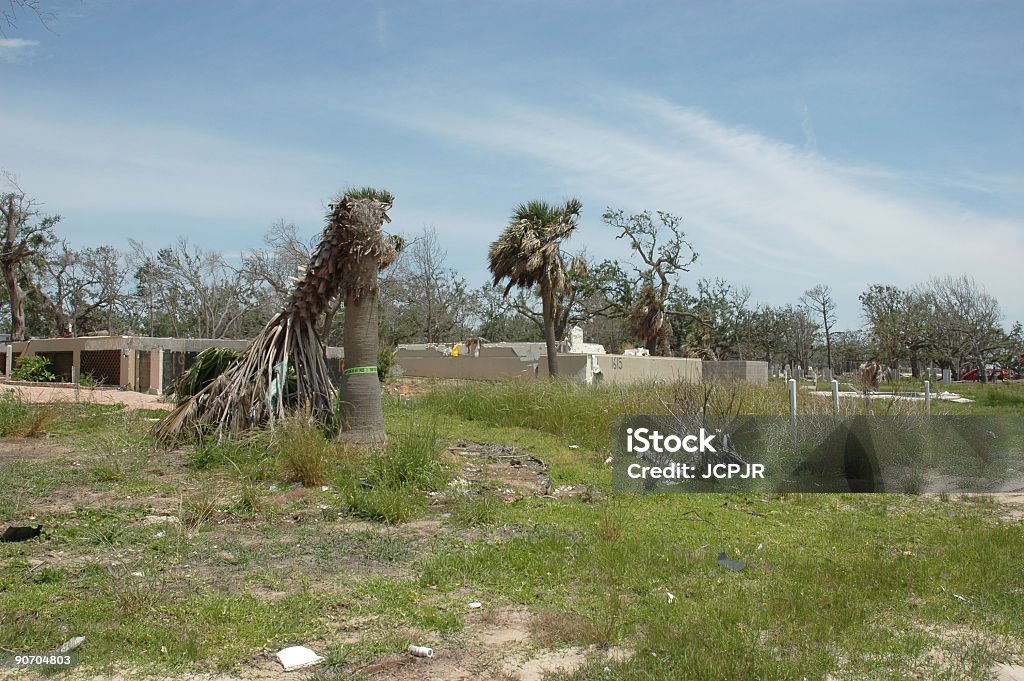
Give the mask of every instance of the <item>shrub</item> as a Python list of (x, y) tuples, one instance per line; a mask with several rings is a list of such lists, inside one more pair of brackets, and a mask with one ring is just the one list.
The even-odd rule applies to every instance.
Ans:
[(12, 380), (40, 382), (52, 382), (56, 381), (56, 377), (48, 368), (51, 362), (48, 358), (36, 355), (32, 356), (21, 355), (15, 360), (11, 375)]
[(377, 369), (378, 377), (381, 383), (385, 382), (389, 376), (392, 368), (395, 362), (395, 358), (396, 350), (390, 347), (380, 347), (378, 351), (377, 364)]

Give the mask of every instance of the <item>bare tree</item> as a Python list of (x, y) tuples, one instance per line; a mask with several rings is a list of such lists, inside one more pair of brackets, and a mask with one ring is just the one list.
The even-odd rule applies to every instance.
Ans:
[(930, 280), (928, 290), (932, 298), (932, 315), (936, 332), (936, 341), (947, 355), (964, 354), (978, 366), (979, 381), (987, 382), (986, 359), (1003, 345), (1005, 333), (999, 326), (1002, 316), (998, 301), (971, 277), (964, 275), (957, 277), (948, 275)]
[(447, 253), (440, 246), (436, 230), (433, 226), (426, 226), (401, 252), (395, 263), (381, 274), (381, 312), (384, 337), (389, 339), (433, 343), (463, 339), (468, 333), (468, 321), (470, 313), (470, 297), (465, 280), (453, 270), (446, 267)]
[(616, 239), (626, 239), (641, 264), (633, 264), (637, 277), (637, 293), (631, 313), (637, 337), (643, 340), (651, 354), (666, 355), (671, 351), (669, 339), (672, 335), (672, 326), (666, 316), (671, 315), (701, 319), (688, 311), (667, 308), (666, 303), (672, 286), (677, 283), (679, 273), (687, 272), (698, 256), (683, 231), (681, 218), (662, 211), (656, 213), (657, 219), (648, 211), (628, 216), (621, 210), (608, 209), (603, 216), (605, 223), (619, 231)]
[(13, 340), (25, 340), (25, 321), (24, 292), (20, 281), (30, 260), (38, 257), (41, 251), (54, 241), (53, 227), (61, 220), (59, 215), (48, 216), (40, 214), (40, 203), (26, 196), (12, 174), (3, 173), (9, 189), (0, 196), (0, 265), (8, 293), (11, 315), (11, 336)]
[(154, 253), (149, 251), (140, 243), (132, 240), (132, 258), (136, 266), (137, 293), (147, 296), (151, 320), (157, 312), (162, 319), (164, 328), (176, 335), (186, 335), (194, 337), (219, 338), (244, 335), (240, 322), (244, 316), (251, 314), (254, 308), (255, 292), (252, 284), (241, 270), (229, 266), (221, 254), (192, 246), (184, 239), (180, 239), (172, 246), (163, 248)]
[(6, 36), (6, 29), (16, 27), (20, 15), (27, 14), (35, 17), (45, 28), (49, 29), (51, 22), (56, 18), (55, 14), (45, 9), (38, 0), (0, 0), (0, 36)]
[(786, 335), (787, 343), (786, 350), (790, 364), (806, 369), (811, 365), (811, 356), (815, 340), (819, 332), (819, 327), (816, 322), (809, 317), (805, 309), (786, 306), (784, 313), (788, 320)]
[(802, 305), (811, 313), (821, 319), (825, 338), (827, 363), (829, 374), (833, 373), (832, 350), (832, 330), (836, 322), (835, 309), (835, 304), (830, 286), (825, 285), (818, 285), (804, 292), (801, 298)]

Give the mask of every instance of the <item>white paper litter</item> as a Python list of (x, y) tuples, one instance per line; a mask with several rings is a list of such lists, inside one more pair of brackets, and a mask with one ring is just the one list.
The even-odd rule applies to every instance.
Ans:
[(468, 606), (471, 609), (478, 609), (482, 607), (482, 603), (474, 601), (469, 603)]
[(59, 647), (56, 652), (61, 654), (70, 652), (80, 646), (86, 640), (84, 636), (78, 636), (70, 639)]
[(277, 653), (277, 657), (286, 671), (290, 671), (315, 665), (325, 660), (310, 649), (303, 646), (294, 646), (282, 650)]

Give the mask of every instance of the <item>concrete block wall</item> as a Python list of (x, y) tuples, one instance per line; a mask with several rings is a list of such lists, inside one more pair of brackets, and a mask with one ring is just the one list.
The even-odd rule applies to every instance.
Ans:
[(433, 348), (414, 349), (400, 348), (396, 351), (395, 362), (405, 376), (433, 378), (471, 379), (480, 380), (510, 378), (533, 379), (536, 375), (536, 364), (532, 362), (525, 362), (513, 353), (496, 349), (490, 349), (485, 346), (482, 350), (480, 358), (461, 354), (457, 357), (445, 356), (440, 350)]
[(756, 384), (767, 384), (769, 376), (769, 370), (768, 363), (763, 361), (707, 361), (703, 362), (703, 376), (705, 380), (722, 381), (739, 381)]
[[(559, 376), (571, 378), (590, 384), (606, 383), (611, 384), (656, 381), (667, 382), (680, 381), (698, 384), (702, 379), (701, 360), (686, 358), (652, 357), (641, 357), (605, 354), (584, 355), (574, 354), (560, 354), (558, 358)], [(538, 366), (538, 376), (547, 377), (547, 355), (539, 357)]]

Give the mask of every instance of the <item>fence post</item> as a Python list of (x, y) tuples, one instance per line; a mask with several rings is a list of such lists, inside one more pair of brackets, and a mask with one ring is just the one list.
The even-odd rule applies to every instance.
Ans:
[(839, 385), (838, 380), (832, 378), (831, 383), (832, 400), (834, 413), (837, 415), (839, 414)]
[(924, 383), (925, 409), (926, 415), (930, 416), (931, 406), (931, 398), (930, 381), (926, 380), (925, 379)]
[(9, 379), (11, 374), (13, 365), (13, 345), (9, 343), (6, 347), (6, 361), (5, 374)]
[(797, 436), (797, 381), (794, 379), (789, 379), (788, 382), (792, 438), (794, 450), (796, 450), (798, 441)]

